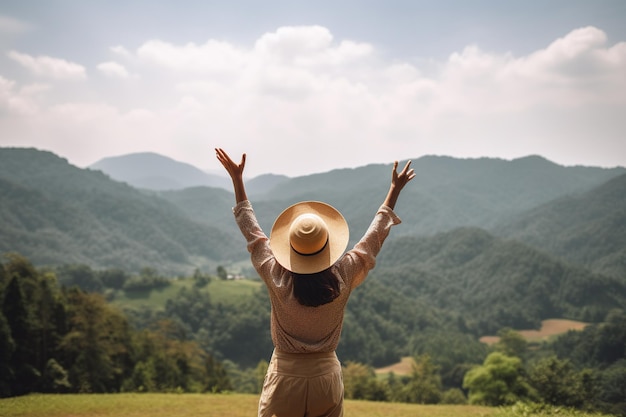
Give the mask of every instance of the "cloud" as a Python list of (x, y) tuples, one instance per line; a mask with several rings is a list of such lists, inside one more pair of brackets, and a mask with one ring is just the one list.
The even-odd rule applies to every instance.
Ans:
[(33, 28), (30, 24), (10, 16), (0, 15), (0, 33), (13, 35), (20, 34), (30, 31)]
[(137, 49), (137, 54), (138, 58), (148, 63), (164, 68), (176, 71), (185, 72), (194, 72), (198, 73), (228, 71), (236, 70), (243, 62), (242, 52), (232, 45), (228, 43), (214, 40), (210, 40), (201, 45), (190, 43), (180, 46), (159, 40), (152, 40), (145, 43)]
[(124, 47), (124, 46), (119, 45), (117, 46), (111, 47), (110, 50), (114, 53), (120, 56), (127, 57), (131, 57), (132, 55), (133, 54)]
[[(626, 165), (623, 133), (626, 129), (626, 42), (609, 45), (605, 32), (593, 27), (578, 28), (533, 53), (521, 56), (483, 51), (479, 45), (470, 45), (440, 61), (423, 59), (419, 63), (386, 59), (372, 44), (345, 39), (335, 39), (329, 29), (319, 26), (291, 26), (262, 35), (249, 46), (210, 39), (206, 42), (177, 44), (160, 40), (148, 40), (133, 51), (121, 45), (111, 48), (117, 59), (96, 66), (104, 75), (124, 78), (139, 73), (141, 83), (99, 86), (97, 77), (88, 81), (90, 101), (61, 101), (53, 89), (29, 96), (12, 81), (0, 82), (0, 100), (17, 108), (18, 97), (39, 111), (31, 121), (47, 133), (47, 146), (58, 146), (63, 156), (85, 163), (108, 155), (150, 150), (203, 167), (212, 166), (209, 149), (221, 145), (234, 153), (249, 152), (248, 174), (271, 172), (294, 175), (431, 154), (443, 154), (461, 157), (489, 156), (510, 158), (539, 153), (560, 163), (580, 163), (606, 165)], [(0, 119), (0, 128), (16, 137), (42, 141), (18, 123), (3, 126)]]
[(37, 76), (46, 77), (54, 79), (86, 79), (86, 71), (84, 67), (78, 64), (61, 59), (47, 56), (39, 56), (35, 57), (12, 50), (8, 52), (7, 56), (11, 59), (17, 62), (25, 68)]
[(127, 79), (131, 77), (130, 73), (127, 70), (124, 66), (116, 62), (108, 61), (110, 62), (104, 62), (97, 65), (97, 69), (107, 77), (112, 78)]
[(17, 83), (0, 76), (0, 114), (4, 114), (14, 116), (20, 118), (24, 116), (30, 116), (38, 112), (40, 105), (39, 101), (42, 95), (49, 90), (50, 86), (43, 84), (32, 84), (26, 85), (21, 88), (17, 89)]
[(358, 61), (371, 55), (374, 47), (366, 43), (358, 43), (353, 41), (345, 40), (335, 46), (333, 42), (333, 36), (327, 28), (319, 26), (308, 26), (306, 27), (281, 27), (276, 32), (264, 34), (255, 44), (254, 52), (264, 63), (272, 62), (302, 67), (311, 67), (315, 68), (326, 67), (335, 67)]

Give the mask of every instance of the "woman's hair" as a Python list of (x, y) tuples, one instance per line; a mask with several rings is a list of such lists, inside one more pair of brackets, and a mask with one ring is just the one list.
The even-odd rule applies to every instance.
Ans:
[(340, 290), (340, 283), (336, 276), (329, 269), (313, 274), (299, 274), (292, 271), (293, 287), (293, 294), (300, 304), (306, 306), (315, 307), (329, 303), (339, 296)]

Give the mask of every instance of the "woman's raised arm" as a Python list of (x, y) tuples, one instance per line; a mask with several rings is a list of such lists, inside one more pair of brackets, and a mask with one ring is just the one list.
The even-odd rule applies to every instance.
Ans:
[(246, 159), (246, 154), (244, 153), (239, 164), (235, 163), (222, 148), (216, 148), (216, 157), (224, 167), (230, 176), (233, 184), (236, 202), (237, 203), (247, 200), (247, 196), (243, 179), (243, 175)]
[(390, 187), (387, 195), (385, 199), (383, 204), (393, 209), (402, 190), (407, 183), (415, 177), (415, 173), (413, 169), (410, 169), (411, 160), (409, 160), (403, 169), (399, 174), (397, 171), (398, 165), (398, 161), (394, 162)]

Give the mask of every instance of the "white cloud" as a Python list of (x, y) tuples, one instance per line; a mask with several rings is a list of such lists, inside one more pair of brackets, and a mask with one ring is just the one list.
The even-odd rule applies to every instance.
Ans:
[(117, 55), (124, 57), (131, 57), (132, 55), (133, 54), (124, 47), (124, 46), (119, 45), (117, 46), (111, 47), (110, 50)]
[(43, 84), (32, 84), (26, 85), (18, 89), (16, 82), (0, 76), (0, 108), (2, 112), (8, 115), (20, 118), (24, 116), (30, 116), (34, 114), (39, 110), (40, 104), (40, 99), (43, 93), (49, 90), (50, 86)]
[(86, 72), (84, 67), (78, 64), (61, 59), (47, 56), (39, 56), (35, 57), (12, 50), (8, 52), (7, 56), (18, 63), (37, 76), (46, 77), (56, 79), (86, 79)]
[[(209, 152), (212, 147), (223, 146), (233, 153), (249, 152), (248, 174), (272, 172), (294, 175), (431, 154), (444, 154), (462, 157), (495, 156), (509, 158), (538, 153), (561, 163), (614, 164), (626, 165), (623, 133), (626, 129), (626, 42), (609, 45), (605, 33), (594, 27), (577, 29), (525, 57), (487, 52), (473, 44), (426, 68), (420, 64), (384, 60), (372, 45), (351, 40), (335, 40), (328, 29), (318, 26), (305, 27), (287, 27), (262, 35), (249, 47), (213, 40), (200, 44), (177, 44), (150, 39), (132, 53), (122, 45), (111, 49), (125, 65), (110, 60), (97, 66), (102, 73), (124, 77), (141, 73), (141, 80), (133, 85), (98, 87), (96, 78), (89, 81), (92, 102), (53, 102), (54, 91), (46, 93), (55, 106), (41, 109), (33, 122), (42, 128), (51, 144), (56, 139), (61, 155), (90, 163), (104, 156), (139, 151), (157, 151), (201, 167), (217, 167)], [(9, 103), (8, 97), (35, 100), (6, 80), (0, 84), (0, 102)], [(13, 136), (20, 136), (19, 128), (11, 124)]]
[(0, 15), (0, 33), (16, 35), (14, 34), (21, 34), (27, 32), (33, 28), (30, 24), (10, 16)]
[(368, 44), (344, 40), (337, 47), (333, 43), (333, 36), (327, 28), (319, 26), (310, 26), (306, 27), (283, 27), (274, 32), (263, 35), (255, 44), (254, 53), (264, 63), (270, 62), (301, 67), (335, 67), (368, 58), (373, 53), (373, 47)]
[(228, 43), (214, 40), (210, 40), (200, 46), (193, 43), (189, 43), (183, 46), (179, 46), (166, 42), (158, 40), (151, 40), (139, 47), (137, 51), (137, 56), (142, 60), (160, 67), (183, 72), (196, 72), (198, 73), (219, 71), (230, 71), (238, 69), (243, 62), (242, 52), (232, 45)]
[(114, 78), (127, 79), (131, 77), (130, 73), (127, 70), (124, 66), (116, 62), (111, 61), (105, 62), (97, 65), (97, 69), (107, 77)]

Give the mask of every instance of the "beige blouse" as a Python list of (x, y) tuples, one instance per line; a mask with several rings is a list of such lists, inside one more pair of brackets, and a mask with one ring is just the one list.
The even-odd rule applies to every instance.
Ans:
[(375, 259), (392, 226), (401, 222), (392, 209), (384, 205), (379, 208), (365, 235), (353, 248), (346, 252), (330, 269), (340, 281), (341, 291), (339, 296), (331, 302), (317, 307), (302, 306), (292, 294), (292, 280), (291, 273), (279, 264), (274, 257), (269, 245), (269, 240), (260, 227), (250, 202), (246, 200), (239, 203), (233, 208), (236, 221), (247, 242), (247, 247), (251, 255), (252, 264), (268, 288), (271, 304), (271, 335), (275, 348), (279, 351), (292, 353), (333, 352), (339, 343), (342, 328), (345, 308), (351, 291), (363, 282), (368, 273), (375, 265)]

